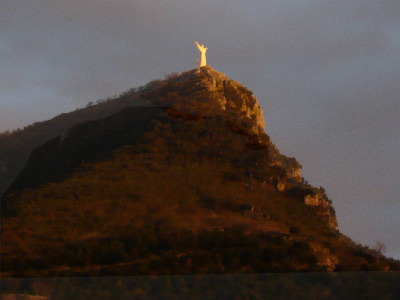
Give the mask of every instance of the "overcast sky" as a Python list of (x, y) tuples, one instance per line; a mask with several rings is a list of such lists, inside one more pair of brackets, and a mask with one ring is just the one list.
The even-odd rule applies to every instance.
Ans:
[(202, 1), (176, 0), (78, 0), (0, 0), (0, 132), (17, 128), (83, 107), (89, 102), (115, 95), (171, 73), (195, 68), (199, 53), (194, 41), (207, 45), (207, 61), (213, 68), (240, 82), (254, 92), (264, 112), (267, 133), (283, 154), (296, 157), (303, 167), (302, 174), (312, 185), (324, 187), (336, 210), (340, 231), (348, 235), (357, 242), (374, 246), (377, 240), (384, 242), (388, 247), (387, 255), (400, 259), (400, 0), (273, 0), (255, 1), (227, 0)]

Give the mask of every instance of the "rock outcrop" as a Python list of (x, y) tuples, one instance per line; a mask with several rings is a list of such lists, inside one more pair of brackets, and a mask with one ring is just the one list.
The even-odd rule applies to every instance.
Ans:
[(331, 201), (329, 200), (325, 194), (315, 193), (309, 193), (311, 194), (306, 194), (304, 198), (304, 202), (306, 205), (315, 207), (319, 209), (318, 213), (327, 221), (330, 227), (336, 230), (338, 229), (337, 221), (336, 216), (333, 209)]
[(259, 134), (264, 132), (265, 124), (262, 110), (256, 98), (252, 92), (238, 82), (228, 78), (226, 75), (215, 70), (209, 66), (207, 66), (194, 70), (188, 71), (168, 80), (158, 82), (149, 88), (148, 92), (143, 94), (144, 98), (149, 100), (158, 106), (170, 107), (191, 114), (201, 115), (202, 117), (221, 115), (250, 130), (252, 133)]

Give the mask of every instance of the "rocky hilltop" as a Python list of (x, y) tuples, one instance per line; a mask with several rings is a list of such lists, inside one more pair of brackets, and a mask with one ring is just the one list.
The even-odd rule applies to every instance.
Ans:
[(206, 66), (199, 69), (189, 71), (163, 82), (159, 86), (157, 85), (148, 93), (143, 96), (158, 106), (167, 106), (180, 111), (190, 114), (196, 114), (205, 117), (218, 116), (222, 116), (246, 127), (253, 133), (259, 134), (264, 132), (265, 125), (263, 113), (254, 94), (238, 82), (228, 78), (225, 74), (218, 72), (209, 66)]
[(310, 186), (301, 178), (299, 162), (281, 154), (264, 131), (265, 124), (262, 111), (253, 93), (239, 83), (207, 66), (197, 70), (171, 75), (166, 79), (152, 81), (143, 88), (128, 95), (132, 102), (123, 109), (107, 117), (77, 124), (34, 150), (25, 166), (2, 198), (2, 271), (4, 276), (41, 276), (224, 273), (363, 270), (386, 270), (398, 268), (398, 263), (384, 258), (378, 253), (353, 243), (339, 232), (332, 203), (322, 189)]
[(281, 176), (269, 178), (280, 192), (296, 190), (300, 185), (304, 198), (304, 203), (311, 206), (320, 207), (328, 223), (333, 229), (337, 229), (337, 222), (332, 204), (325, 193), (310, 186), (306, 188), (301, 176), (301, 165), (293, 158), (289, 158), (280, 154), (278, 150), (265, 132), (265, 123), (262, 109), (253, 93), (238, 82), (228, 78), (225, 74), (218, 72), (208, 65), (199, 69), (189, 71), (162, 82), (154, 82), (152, 87), (142, 97), (157, 106), (172, 109), (183, 113), (206, 117), (223, 117), (237, 133), (247, 135), (249, 139), (253, 141), (255, 147), (267, 147), (269, 156), (268, 167), (275, 166), (284, 170)]

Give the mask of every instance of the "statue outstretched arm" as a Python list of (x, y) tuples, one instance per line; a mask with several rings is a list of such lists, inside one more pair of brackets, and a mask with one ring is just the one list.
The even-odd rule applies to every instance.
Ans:
[(196, 41), (195, 43), (200, 51), (202, 51), (202, 50), (204, 47), (205, 46), (201, 47)]

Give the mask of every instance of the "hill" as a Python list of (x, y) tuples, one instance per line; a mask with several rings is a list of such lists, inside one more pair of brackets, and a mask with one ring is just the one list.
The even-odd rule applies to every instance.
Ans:
[(301, 178), (299, 162), (281, 154), (265, 132), (263, 115), (256, 98), (246, 87), (207, 66), (149, 84), (139, 93), (132, 94), (129, 101), (138, 102), (107, 117), (78, 124), (34, 150), (25, 166), (2, 198), (2, 275), (11, 277), (170, 274), (293, 272), (315, 271), (399, 270), (398, 262), (387, 259), (379, 253), (357, 245), (339, 232), (332, 203), (323, 190), (310, 186)]

